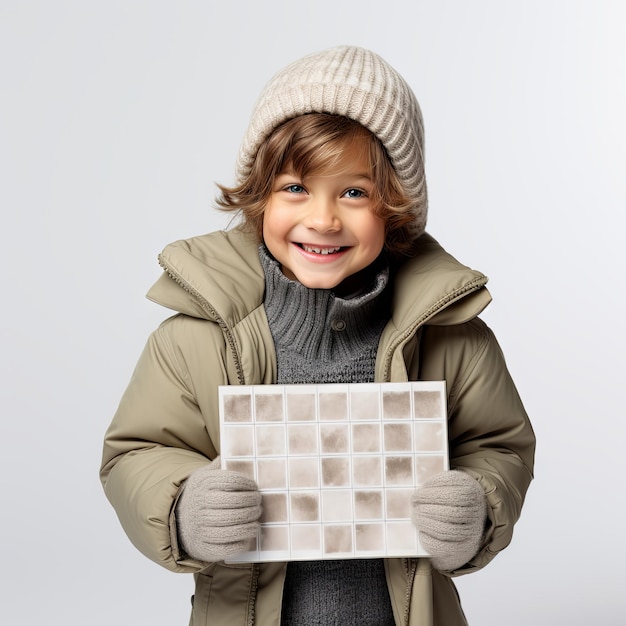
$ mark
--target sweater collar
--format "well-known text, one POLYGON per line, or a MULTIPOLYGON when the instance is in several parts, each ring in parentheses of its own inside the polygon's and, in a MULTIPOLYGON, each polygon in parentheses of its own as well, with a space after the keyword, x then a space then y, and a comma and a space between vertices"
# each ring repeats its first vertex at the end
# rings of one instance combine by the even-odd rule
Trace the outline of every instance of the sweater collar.
POLYGON ((299 282, 288 279, 282 272, 279 264, 271 255, 264 244, 259 249, 259 255, 265 275, 265 295, 264 304, 271 331, 277 347, 287 347, 315 358, 328 358, 343 345, 356 349, 369 347, 374 336, 378 336, 389 316, 389 266, 383 254, 359 276, 360 281, 352 281, 360 287, 348 294, 339 295, 332 290, 307 288, 299 282))

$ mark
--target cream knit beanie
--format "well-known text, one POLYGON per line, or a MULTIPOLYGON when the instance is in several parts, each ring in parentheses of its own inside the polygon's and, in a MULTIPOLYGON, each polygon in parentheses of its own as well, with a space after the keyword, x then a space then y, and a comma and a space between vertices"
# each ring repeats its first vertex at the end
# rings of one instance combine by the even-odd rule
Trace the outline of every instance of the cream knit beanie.
POLYGON ((300 115, 317 112, 342 115, 358 122, 380 139, 402 184, 417 201, 413 210, 415 217, 415 237, 419 236, 425 228, 427 212, 427 196, 424 166, 424 133, 421 112, 414 93, 400 74, 378 55, 366 49, 350 46, 340 46, 306 56, 285 67, 273 77, 262 92, 254 108, 249 126, 241 146, 237 162, 237 178, 241 184, 248 176, 260 145, 281 123, 300 115))

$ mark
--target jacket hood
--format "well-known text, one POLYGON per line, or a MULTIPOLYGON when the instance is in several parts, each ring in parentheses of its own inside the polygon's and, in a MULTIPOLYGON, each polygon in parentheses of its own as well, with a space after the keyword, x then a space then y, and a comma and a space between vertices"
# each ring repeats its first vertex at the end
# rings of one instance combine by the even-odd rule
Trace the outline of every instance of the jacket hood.
MULTIPOLYGON (((148 292, 147 298, 175 311, 194 317, 216 321, 233 327, 263 303, 265 280, 258 253, 258 241, 254 235, 238 228, 228 231, 219 231, 169 244, 158 257, 164 273, 148 292)), ((423 234, 418 240, 414 256, 401 264, 394 274, 393 316, 391 321, 397 329, 415 325, 416 318, 422 323, 441 325, 457 324, 476 317, 492 299, 485 287, 487 280, 485 275, 462 264, 449 254, 428 234, 423 234)))

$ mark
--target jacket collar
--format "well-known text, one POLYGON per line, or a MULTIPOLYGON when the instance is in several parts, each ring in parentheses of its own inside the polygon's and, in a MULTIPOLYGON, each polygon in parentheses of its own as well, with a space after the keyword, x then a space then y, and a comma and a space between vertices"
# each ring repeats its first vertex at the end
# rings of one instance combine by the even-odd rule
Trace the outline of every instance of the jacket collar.
MULTIPOLYGON (((258 241, 255 236, 238 228, 227 231, 219 231, 169 244, 158 257, 164 273, 146 295, 150 300, 181 313, 218 322, 232 328, 257 308, 263 305, 264 276, 258 254, 258 241)), ((391 323, 399 331, 406 329, 410 331, 424 323, 447 325, 461 323, 478 315, 491 300, 485 286, 487 279, 483 274, 460 263, 450 255, 427 233, 418 240, 414 256, 401 264, 395 273, 391 323)))
POLYGON ((264 289, 264 275, 258 256, 258 242, 254 236, 238 228, 230 231, 219 231, 169 244, 158 257, 164 273, 148 292, 147 296, 150 300, 181 313, 200 318, 223 322, 232 328, 253 310, 262 305, 264 289))

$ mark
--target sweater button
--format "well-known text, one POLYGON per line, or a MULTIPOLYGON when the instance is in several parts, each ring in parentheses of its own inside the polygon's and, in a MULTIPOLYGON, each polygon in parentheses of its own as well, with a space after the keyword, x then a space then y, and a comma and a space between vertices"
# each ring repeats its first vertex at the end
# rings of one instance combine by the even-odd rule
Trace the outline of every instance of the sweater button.
POLYGON ((343 320, 332 320, 331 325, 331 329, 335 331, 341 331, 345 330, 346 326, 346 322, 343 320))

